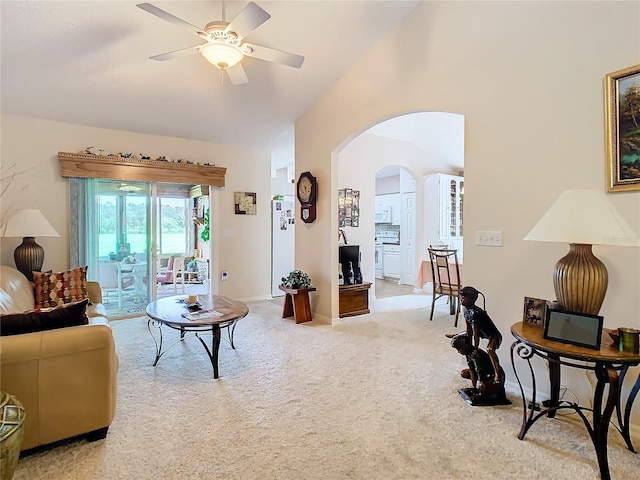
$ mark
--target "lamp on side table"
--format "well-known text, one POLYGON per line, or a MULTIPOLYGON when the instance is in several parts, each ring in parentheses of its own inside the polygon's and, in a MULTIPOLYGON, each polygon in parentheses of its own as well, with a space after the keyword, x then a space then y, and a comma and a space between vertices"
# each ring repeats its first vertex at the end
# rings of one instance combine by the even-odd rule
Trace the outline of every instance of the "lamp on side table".
POLYGON ((17 269, 26 276, 29 281, 33 280, 33 271, 41 271, 44 260, 44 250, 35 240, 35 236, 40 236, 59 237, 60 236, 50 223, 46 219, 40 210, 36 209, 25 209, 14 212, 7 220, 2 229, 2 237, 23 237, 23 242, 14 250, 14 259, 17 269))
POLYGON ((597 315, 604 300, 608 284, 608 275, 605 264, 592 254, 592 245, 640 246, 639 237, 616 210, 603 192, 595 190, 569 190, 562 194, 526 236, 524 240, 570 243, 569 253, 555 264, 553 277, 555 294, 558 302, 563 309, 575 312, 597 315))

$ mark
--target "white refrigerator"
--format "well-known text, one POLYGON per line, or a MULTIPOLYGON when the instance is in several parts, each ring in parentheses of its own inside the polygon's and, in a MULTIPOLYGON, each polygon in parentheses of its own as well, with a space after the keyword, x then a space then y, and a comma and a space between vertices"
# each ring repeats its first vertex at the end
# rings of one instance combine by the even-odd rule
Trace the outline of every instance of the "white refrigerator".
POLYGON ((293 197, 286 196, 281 200, 272 200, 272 296, 282 296, 285 294, 278 287, 281 283, 282 277, 286 277, 295 268, 294 255, 295 248, 294 223, 294 201, 293 197))

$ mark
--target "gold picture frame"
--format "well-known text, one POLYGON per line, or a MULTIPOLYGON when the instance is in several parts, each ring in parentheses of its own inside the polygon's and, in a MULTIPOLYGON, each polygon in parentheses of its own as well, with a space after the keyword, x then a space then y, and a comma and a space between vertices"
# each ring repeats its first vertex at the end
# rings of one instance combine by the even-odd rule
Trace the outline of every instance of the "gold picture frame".
POLYGON ((607 171, 607 190, 611 192, 640 190, 640 64, 605 75, 605 80, 607 171))

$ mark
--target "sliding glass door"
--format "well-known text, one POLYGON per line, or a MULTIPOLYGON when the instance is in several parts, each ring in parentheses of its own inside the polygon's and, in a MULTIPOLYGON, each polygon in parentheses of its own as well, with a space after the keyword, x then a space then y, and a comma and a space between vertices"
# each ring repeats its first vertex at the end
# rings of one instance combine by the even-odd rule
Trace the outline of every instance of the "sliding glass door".
POLYGON ((152 185, 144 182, 130 182, 97 179, 88 181, 87 195, 86 254, 90 272, 95 272, 91 276, 100 283, 103 295, 103 301, 111 315, 122 316, 144 312, 144 309, 154 295, 152 290, 156 282, 147 281, 155 276, 153 248, 154 244, 152 218, 152 185))
POLYGON ((86 179, 83 190, 84 206, 77 221, 82 224, 79 235, 79 263, 89 265, 88 273, 89 279, 98 281, 102 287, 103 301, 111 318, 143 314, 148 303, 158 297, 187 293, 208 293, 208 251, 201 238, 204 212, 208 206, 208 196, 202 194, 202 187, 194 188, 190 185, 120 181, 101 179, 86 179))

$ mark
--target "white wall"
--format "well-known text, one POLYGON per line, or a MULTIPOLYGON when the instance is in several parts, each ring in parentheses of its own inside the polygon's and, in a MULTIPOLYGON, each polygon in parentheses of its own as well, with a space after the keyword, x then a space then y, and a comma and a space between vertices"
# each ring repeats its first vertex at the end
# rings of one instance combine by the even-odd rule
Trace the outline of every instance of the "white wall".
MULTIPOLYGON (((605 189, 604 95, 602 82, 606 74, 638 63, 640 39, 640 2, 447 2, 423 2, 399 28, 371 50, 339 83, 296 122, 296 171, 310 170, 318 179, 320 192, 317 221, 296 230, 296 266, 310 273, 318 290, 314 296, 314 318, 324 321, 337 320, 337 281, 333 274, 336 261, 337 215, 338 161, 339 152, 351 139, 381 120, 416 110, 453 112, 465 115, 465 281, 486 293, 488 310, 506 338, 499 354, 508 376, 513 379, 509 360, 510 326, 522 318, 523 296, 553 299, 552 272, 554 263, 569 250, 567 245, 522 241, 524 236, 563 190, 575 188, 605 189), (473 240, 476 230, 502 230, 503 248, 476 247, 473 240)), ((608 327, 640 327, 640 248, 596 247, 595 252, 609 268, 609 290, 601 311, 608 327)), ((614 206, 640 232, 640 191, 608 195, 614 206)), ((563 376, 563 383, 583 397, 591 391, 582 372, 563 376)), ((640 418, 636 408, 633 422, 638 426, 640 418)))
MULTIPOLYGON (((60 176, 57 155, 58 151, 77 152, 89 146, 96 146, 112 152, 141 152, 153 157, 163 155, 176 158, 186 158, 197 163, 209 163, 227 167, 226 186, 213 188, 211 216, 212 224, 212 287, 216 293, 237 298, 270 298, 270 152, 246 149, 188 140, 82 126, 3 114, 1 118, 1 138, 2 178, 14 163, 19 174, 2 197, 1 213, 3 217, 11 210, 23 208, 39 208, 60 234, 61 238, 37 238, 38 243, 45 248, 45 269, 66 270, 69 260, 69 202, 68 179, 60 176), (257 192, 258 214, 254 216, 234 215, 234 191, 257 192), (229 271, 229 280, 217 284, 220 270, 229 271), (223 229, 229 236, 223 236, 223 229)), ((7 238, 1 240, 1 264, 13 265, 13 251, 22 239, 7 238)))

